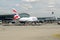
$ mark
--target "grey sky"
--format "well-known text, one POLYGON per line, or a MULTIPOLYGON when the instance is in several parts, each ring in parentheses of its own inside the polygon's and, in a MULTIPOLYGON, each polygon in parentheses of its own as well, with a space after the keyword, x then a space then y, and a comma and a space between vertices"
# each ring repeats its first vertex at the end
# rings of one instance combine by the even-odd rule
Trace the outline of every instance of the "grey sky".
POLYGON ((51 12, 54 11, 54 15, 57 17, 60 17, 60 0, 0 0, 0 14, 12 14, 12 8, 16 8, 19 13, 21 13, 25 12, 31 15, 31 16, 42 17, 46 17, 53 16, 51 12))

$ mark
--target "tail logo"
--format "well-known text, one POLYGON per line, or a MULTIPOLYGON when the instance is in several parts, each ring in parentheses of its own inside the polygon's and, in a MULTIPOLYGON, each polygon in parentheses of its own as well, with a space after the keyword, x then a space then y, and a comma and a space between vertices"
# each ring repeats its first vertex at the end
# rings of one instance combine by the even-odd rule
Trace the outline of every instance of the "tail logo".
POLYGON ((18 14, 16 9, 14 7, 13 10, 12 10, 15 15, 14 16, 14 20, 21 18, 20 17, 18 14))

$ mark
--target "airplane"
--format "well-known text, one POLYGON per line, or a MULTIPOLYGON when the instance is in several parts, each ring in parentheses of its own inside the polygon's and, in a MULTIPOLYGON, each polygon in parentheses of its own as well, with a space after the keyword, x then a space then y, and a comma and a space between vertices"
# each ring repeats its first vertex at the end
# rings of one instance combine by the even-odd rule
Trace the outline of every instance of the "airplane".
POLYGON ((13 7, 12 11, 14 14, 13 20, 16 21, 21 22, 19 23, 24 23, 24 24, 28 22, 29 23, 35 23, 35 25, 38 21, 37 17, 22 17, 21 19, 16 9, 14 8, 13 7))

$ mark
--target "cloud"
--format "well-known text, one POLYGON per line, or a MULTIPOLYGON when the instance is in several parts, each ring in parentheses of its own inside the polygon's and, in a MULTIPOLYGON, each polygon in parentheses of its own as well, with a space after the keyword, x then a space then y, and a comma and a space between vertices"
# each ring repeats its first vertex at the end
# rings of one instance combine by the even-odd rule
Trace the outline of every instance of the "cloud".
POLYGON ((20 4, 16 4, 16 6, 20 6, 20 4))
POLYGON ((50 8, 56 7, 53 5, 49 5, 51 6, 47 6, 50 8))
POLYGON ((50 2, 47 4, 55 4, 55 2, 50 2))
POLYGON ((5 8, 1 7, 0 6, 0 11, 7 10, 5 8))
POLYGON ((49 2, 55 2, 55 0, 49 0, 49 2))
POLYGON ((2 8, 3 7, 0 7, 0 11, 2 8))
POLYGON ((30 2, 36 2, 40 0, 23 0, 21 1, 30 2))
POLYGON ((10 13, 9 12, 9 10, 3 7, 0 7, 0 14, 10 13))
POLYGON ((23 7, 28 8, 32 8, 32 5, 28 4, 24 4, 23 7))
POLYGON ((17 7, 20 7, 26 10, 33 8, 31 4, 25 4, 27 3, 19 4, 19 3, 14 5, 17 7))
POLYGON ((47 4, 55 4, 55 0, 49 0, 49 3, 47 4))
POLYGON ((28 10, 34 7, 31 6, 33 5, 27 4, 23 4, 22 7, 23 9, 28 10))

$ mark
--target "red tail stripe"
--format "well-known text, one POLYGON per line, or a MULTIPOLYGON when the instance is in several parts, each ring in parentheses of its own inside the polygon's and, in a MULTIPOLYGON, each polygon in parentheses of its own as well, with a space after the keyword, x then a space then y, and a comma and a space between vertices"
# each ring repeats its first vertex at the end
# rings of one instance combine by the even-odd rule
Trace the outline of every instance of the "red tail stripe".
POLYGON ((16 12, 16 10, 13 10, 13 12, 16 12))

